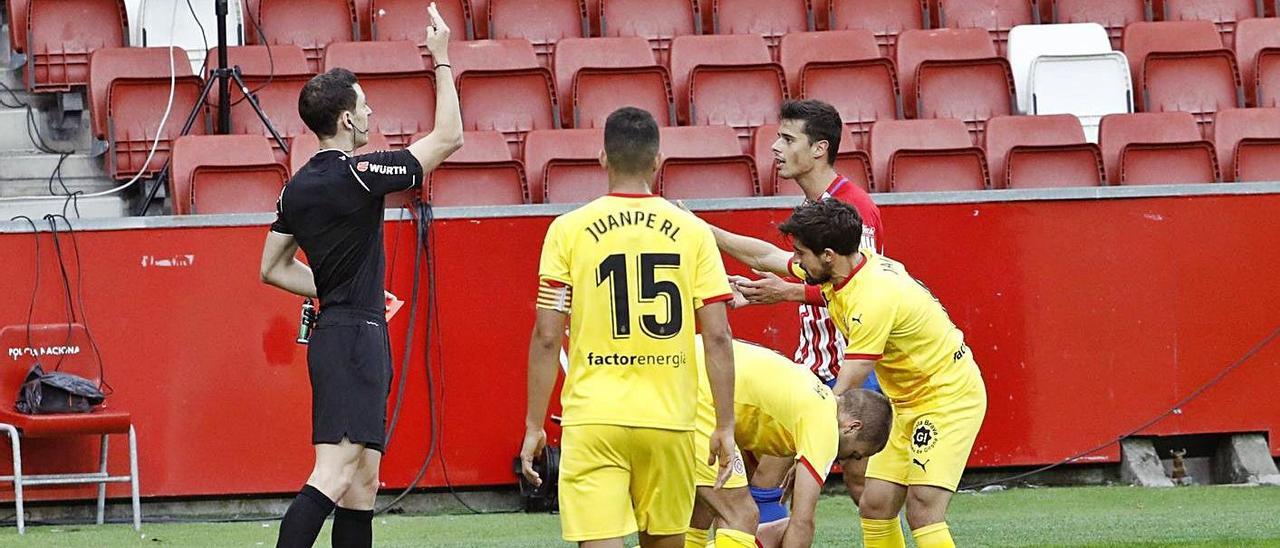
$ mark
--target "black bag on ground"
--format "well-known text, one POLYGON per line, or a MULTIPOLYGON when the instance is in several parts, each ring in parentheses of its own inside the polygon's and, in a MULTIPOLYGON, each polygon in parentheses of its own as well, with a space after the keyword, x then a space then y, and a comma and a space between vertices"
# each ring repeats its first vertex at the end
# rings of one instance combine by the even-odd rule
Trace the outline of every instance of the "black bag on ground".
POLYGON ((91 412, 94 406, 101 404, 105 398, 104 394, 94 382, 76 375, 60 372, 46 373, 40 365, 36 364, 31 369, 20 390, 16 406, 19 412, 31 414, 84 413, 91 412))

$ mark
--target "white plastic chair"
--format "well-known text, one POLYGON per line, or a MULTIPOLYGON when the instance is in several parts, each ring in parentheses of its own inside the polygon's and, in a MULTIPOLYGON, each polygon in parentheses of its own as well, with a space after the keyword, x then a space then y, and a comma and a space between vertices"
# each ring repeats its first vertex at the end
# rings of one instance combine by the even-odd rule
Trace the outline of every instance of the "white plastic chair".
POLYGON ((1113 51, 1105 28, 1095 23, 1079 23, 1073 24, 1018 25, 1009 32, 1008 57, 1014 78, 1017 91, 1019 114, 1031 113, 1030 101, 1031 93, 1027 84, 1032 62, 1038 57, 1046 55, 1083 55, 1105 53, 1113 51))
POLYGON ((1089 55, 1039 56, 1032 61, 1027 84, 1030 94, 1030 114, 1072 114, 1079 117, 1088 142, 1097 143, 1099 125, 1102 117, 1108 114, 1133 112, 1133 91, 1128 62, 1124 54, 1119 51, 1089 55))

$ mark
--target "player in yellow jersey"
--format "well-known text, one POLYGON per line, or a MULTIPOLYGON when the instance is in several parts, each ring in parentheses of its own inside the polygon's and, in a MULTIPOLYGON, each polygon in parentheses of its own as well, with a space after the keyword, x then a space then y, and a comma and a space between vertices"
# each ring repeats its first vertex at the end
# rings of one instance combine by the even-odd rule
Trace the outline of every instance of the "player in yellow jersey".
MULTIPOLYGON (((757 458, 766 455, 789 459, 798 464, 792 491, 792 515, 770 526, 762 526, 758 539, 765 547, 780 544, 785 547, 812 545, 817 502, 828 471, 835 460, 845 463, 862 460, 880 451, 888 440, 892 412, 887 398, 870 390, 854 389, 837 396, 806 368, 769 349, 735 339, 733 346, 735 369, 734 411, 735 415, 735 438, 741 450, 757 458), (781 539, 767 539, 766 528, 773 528, 781 539)), ((757 507, 747 488, 746 471, 737 465, 722 490, 712 489, 718 475, 713 467, 700 464, 695 475, 699 494, 686 538, 686 548, 705 547, 711 525, 716 522, 717 538, 726 530, 756 532, 757 507)), ((716 421, 709 383, 700 381, 695 446, 700 450, 706 446, 716 421)), ((694 362, 701 370, 702 360, 694 362)))
POLYGON ((756 269, 797 276, 820 287, 830 312, 848 344, 834 391, 839 393, 862 384, 873 369, 893 407, 895 416, 887 448, 868 461, 866 486, 859 503, 865 545, 869 548, 905 546, 898 515, 905 502, 907 521, 920 548, 954 547, 945 519, 946 509, 960 479, 985 414, 987 399, 981 374, 969 348, 937 299, 896 261, 859 247, 862 223, 855 209, 838 201, 825 199, 799 206, 778 229, 791 239, 795 251, 791 254, 763 241, 718 230, 714 231, 720 248, 756 269))
MULTIPOLYGON (((521 456, 524 475, 536 485, 542 482, 531 466, 546 440, 542 427, 556 375, 566 316, 570 324, 569 366, 561 394, 563 427, 559 493, 563 538, 583 546, 620 547, 624 536, 638 530, 642 547, 682 547, 694 500, 694 429, 699 373, 694 364, 695 319, 705 338, 708 377, 715 404, 716 423, 708 444, 711 464, 719 464, 726 479, 733 451, 733 356, 725 303, 731 296, 724 268, 709 225, 651 192, 650 187, 659 164, 657 123, 647 111, 626 107, 611 114, 606 123, 601 161, 608 173, 609 194, 556 218, 548 229, 541 256, 536 316, 529 352, 528 405, 521 456)), ((753 536, 726 537, 724 546, 754 546, 753 536)))

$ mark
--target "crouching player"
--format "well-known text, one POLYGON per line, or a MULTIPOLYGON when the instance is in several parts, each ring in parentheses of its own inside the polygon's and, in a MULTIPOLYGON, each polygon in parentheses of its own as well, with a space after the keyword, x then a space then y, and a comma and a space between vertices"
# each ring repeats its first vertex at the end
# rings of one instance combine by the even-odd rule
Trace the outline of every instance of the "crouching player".
MULTIPOLYGON (((761 528, 759 540, 762 546, 778 545, 777 533, 781 533, 781 546, 810 546, 813 538, 816 507, 826 475, 837 458, 844 463, 863 460, 880 451, 888 440, 892 415, 890 402, 880 393, 855 388, 835 397, 830 388, 803 367, 767 348, 734 340, 733 349, 736 370, 734 399, 735 433, 738 445, 750 461, 765 455, 787 458, 797 463, 793 491, 791 517, 761 528)), ((695 471, 697 497, 685 544, 686 548, 705 547, 715 525, 715 546, 755 546, 752 537, 757 530, 758 510, 748 488, 746 467, 739 455, 732 462, 732 475, 722 489, 714 489, 718 470, 700 461, 695 471)), ((716 422, 710 387, 703 372, 701 337, 696 338, 700 385, 695 430, 695 455, 703 455, 716 422)))

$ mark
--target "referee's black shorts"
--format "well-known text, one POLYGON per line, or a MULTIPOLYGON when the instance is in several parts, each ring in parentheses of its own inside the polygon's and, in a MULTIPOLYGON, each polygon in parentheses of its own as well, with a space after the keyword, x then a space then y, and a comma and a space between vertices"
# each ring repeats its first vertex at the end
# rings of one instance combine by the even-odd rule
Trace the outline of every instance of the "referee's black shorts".
POLYGON ((347 308, 325 308, 321 312, 309 345, 307 358, 312 391, 312 410, 313 444, 338 444, 343 438, 381 452, 385 452, 386 407, 393 373, 386 322, 381 311, 347 308))

